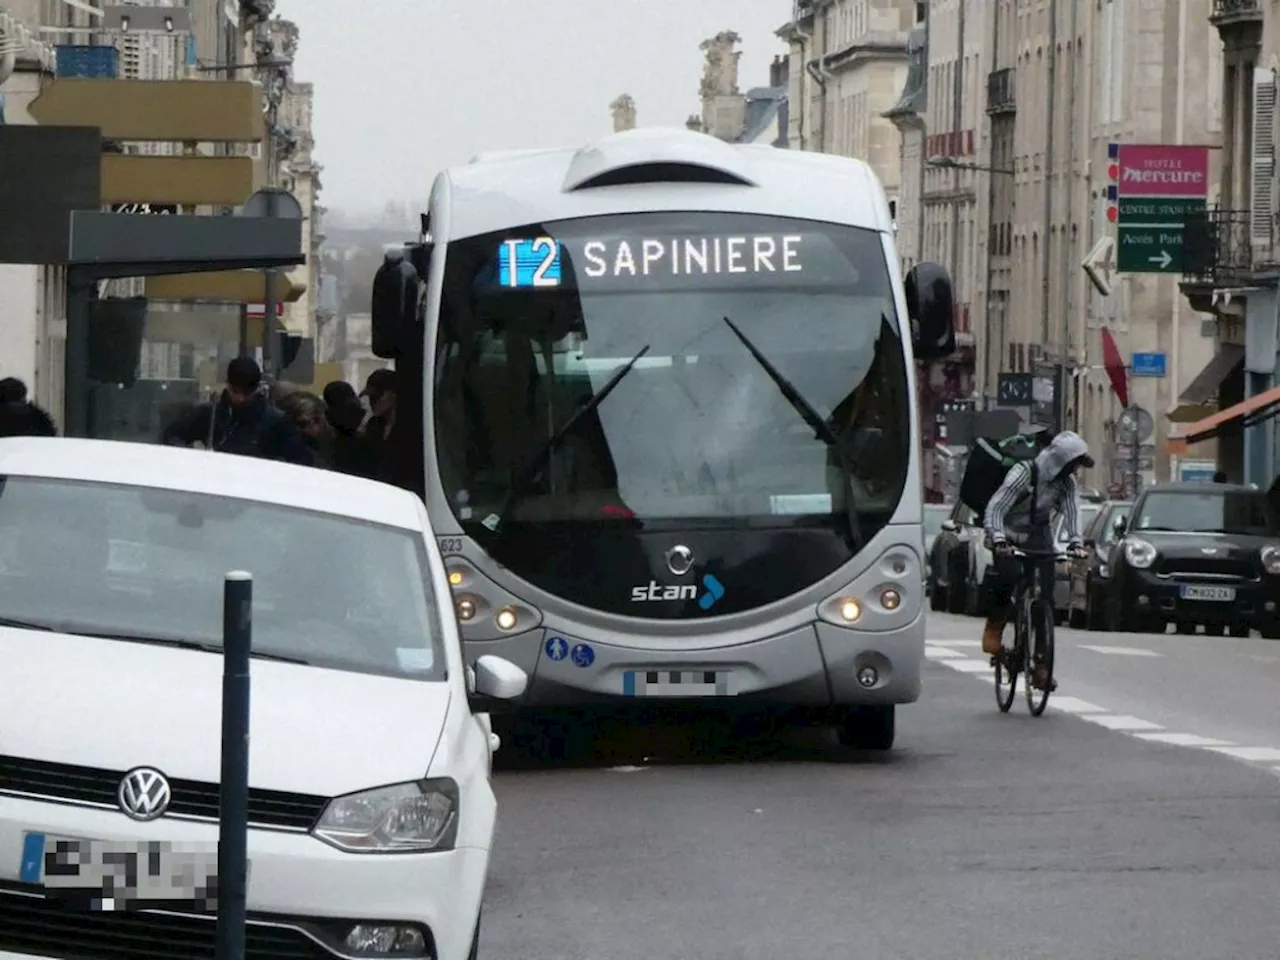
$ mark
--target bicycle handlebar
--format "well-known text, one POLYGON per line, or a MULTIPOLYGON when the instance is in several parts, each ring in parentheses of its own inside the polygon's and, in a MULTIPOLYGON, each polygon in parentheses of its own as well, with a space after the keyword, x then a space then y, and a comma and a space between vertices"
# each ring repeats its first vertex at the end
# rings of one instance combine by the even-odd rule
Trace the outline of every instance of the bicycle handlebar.
POLYGON ((1029 550, 1014 546, 1013 553, 1016 557, 1030 559, 1042 559, 1067 560, 1072 559, 1070 552, 1061 552, 1054 550, 1045 551, 1029 550))

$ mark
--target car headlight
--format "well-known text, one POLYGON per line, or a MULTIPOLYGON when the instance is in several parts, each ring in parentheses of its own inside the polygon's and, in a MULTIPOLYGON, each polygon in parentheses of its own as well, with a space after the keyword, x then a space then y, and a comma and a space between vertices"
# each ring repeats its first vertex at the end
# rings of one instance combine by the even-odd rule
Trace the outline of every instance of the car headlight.
POLYGON ((1266 545, 1261 548, 1260 553, 1260 558, 1263 565, 1268 574, 1280 576, 1280 546, 1272 545, 1266 545))
POLYGON ((1124 549, 1125 558, 1128 565, 1137 569, 1145 569, 1150 567, 1156 558, 1157 552, 1155 547, 1147 541, 1136 537, 1126 539, 1124 549))
POLYGON ((456 782, 448 778, 437 778, 376 788, 336 798, 330 801, 312 832, 317 838, 343 851, 354 853, 389 853, 452 850, 456 838, 458 813, 458 788, 456 782))

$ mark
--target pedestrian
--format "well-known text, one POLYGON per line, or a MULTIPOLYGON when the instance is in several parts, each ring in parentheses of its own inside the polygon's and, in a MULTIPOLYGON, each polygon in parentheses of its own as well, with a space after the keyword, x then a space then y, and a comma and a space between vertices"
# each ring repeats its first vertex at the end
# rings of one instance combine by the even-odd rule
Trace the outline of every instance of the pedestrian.
POLYGON ((29 401, 27 384, 18 378, 10 377, 0 380, 0 436, 56 436, 57 432, 51 416, 42 408, 29 401))
POLYGON ((300 433, 286 416, 269 402, 262 390, 262 373, 257 363, 250 357, 237 357, 228 363, 225 387, 217 401, 202 404, 167 427, 160 438, 164 444, 190 446, 201 442, 209 450, 308 465, 314 463, 314 457, 300 433))
POLYGON ((397 374, 391 369, 378 369, 370 374, 361 395, 368 399, 371 414, 363 427, 364 447, 373 462, 373 478, 394 483, 395 470, 393 437, 397 423, 397 374))
POLYGON ((367 415, 354 388, 346 381, 333 381, 325 386, 323 390, 326 417, 333 433, 333 453, 332 468, 340 472, 367 477, 375 476, 376 462, 361 433, 367 415))
POLYGON ((302 437, 313 457, 315 466, 328 468, 333 466, 334 436, 326 417, 325 404, 318 396, 301 389, 295 389, 283 395, 278 403, 278 407, 293 424, 302 437))

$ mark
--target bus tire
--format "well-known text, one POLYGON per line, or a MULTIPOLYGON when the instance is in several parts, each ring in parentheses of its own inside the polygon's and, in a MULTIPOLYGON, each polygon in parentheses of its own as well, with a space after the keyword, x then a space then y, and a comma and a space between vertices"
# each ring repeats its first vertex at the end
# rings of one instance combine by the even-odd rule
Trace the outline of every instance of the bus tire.
POLYGON ((876 705, 850 708, 837 727, 838 738, 842 745, 856 750, 886 751, 892 748, 895 737, 895 705, 876 705))

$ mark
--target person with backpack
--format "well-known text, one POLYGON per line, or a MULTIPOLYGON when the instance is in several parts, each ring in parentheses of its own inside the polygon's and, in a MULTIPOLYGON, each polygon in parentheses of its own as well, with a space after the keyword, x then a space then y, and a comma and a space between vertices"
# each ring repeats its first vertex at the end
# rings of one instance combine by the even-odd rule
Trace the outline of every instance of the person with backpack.
MULTIPOLYGON (((1063 516, 1068 541, 1068 552, 1077 555, 1084 553, 1079 518, 1077 475, 1080 469, 1095 466, 1086 443, 1076 432, 1064 431, 1030 455, 1019 458, 1004 456, 994 471, 1004 467, 1003 477, 981 506, 969 504, 981 512, 985 534, 992 548, 996 570, 989 615, 982 636, 982 650, 987 656, 999 653, 1013 591, 1023 574, 1022 562, 1012 553, 1014 544, 1033 550, 1051 550, 1055 515, 1063 516)), ((1040 668, 1032 679, 1033 685, 1043 688, 1047 678, 1040 668)))

